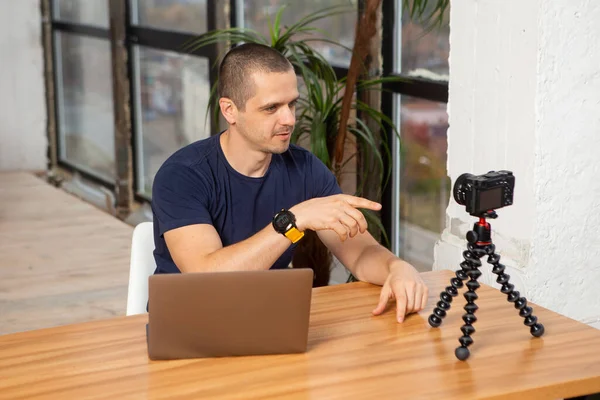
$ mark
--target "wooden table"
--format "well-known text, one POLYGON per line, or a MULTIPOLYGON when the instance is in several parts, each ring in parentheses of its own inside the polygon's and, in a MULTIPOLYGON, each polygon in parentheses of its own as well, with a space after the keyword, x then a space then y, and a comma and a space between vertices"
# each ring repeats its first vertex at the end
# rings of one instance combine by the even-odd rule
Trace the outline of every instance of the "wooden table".
POLYGON ((243 399, 260 398, 311 399, 342 398, 346 399, 405 398, 465 399, 486 398, 565 398, 600 392, 600 331, 535 305, 534 313, 545 326, 546 332, 542 338, 533 338, 516 310, 497 289, 482 284, 479 294, 476 328, 470 358, 463 363, 453 356, 460 334, 464 302, 461 291, 440 329, 430 328, 427 321, 441 290, 450 282, 451 270, 422 274, 431 289, 428 306, 423 312, 411 316, 402 324, 396 323, 393 309, 378 317, 372 316, 371 311, 377 303, 380 288, 362 282, 314 289, 308 352, 304 354, 165 361, 151 361, 147 358, 145 333, 146 315, 117 318, 0 336, 0 398, 51 398, 68 399, 99 398, 196 398, 243 399))

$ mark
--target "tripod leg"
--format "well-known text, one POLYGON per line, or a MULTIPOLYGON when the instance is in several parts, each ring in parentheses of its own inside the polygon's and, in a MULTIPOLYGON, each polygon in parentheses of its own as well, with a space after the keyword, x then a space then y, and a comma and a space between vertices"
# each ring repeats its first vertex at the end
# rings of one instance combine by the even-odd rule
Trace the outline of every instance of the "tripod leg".
POLYGON ((501 292, 507 295, 507 300, 512 303, 514 303, 515 308, 520 310, 519 315, 524 318, 524 325, 530 327, 530 333, 535 337, 539 337, 543 335, 545 330, 542 324, 537 322, 537 317, 533 315, 533 311, 531 307, 527 305, 527 301, 525 297, 521 296, 518 291, 514 290, 514 286, 509 281, 510 275, 504 273, 505 266, 499 262, 501 256, 494 252, 495 250, 495 246, 492 244, 488 250, 489 257, 487 262, 493 265, 492 272, 498 276, 496 282, 502 285, 501 292))
POLYGON ((480 286, 478 279, 482 273, 478 269, 481 265, 480 258, 486 254, 485 250, 479 249, 471 249, 471 253, 474 257, 469 261, 472 267, 468 273, 469 280, 466 284, 468 291, 464 293, 464 297, 467 303, 464 307, 465 313, 462 318, 465 323, 460 329, 464 335, 458 339, 461 345, 455 349, 455 356, 461 361, 465 360, 470 356, 470 352, 468 348, 473 342, 471 336, 475 331, 473 325, 477 320, 475 313, 479 307, 474 303, 478 298, 476 291, 480 286))
POLYGON ((446 315, 446 313, 451 307, 451 303, 454 297, 458 296, 458 289, 463 288, 463 281, 468 278, 468 273, 471 269, 469 251, 466 251, 462 254, 466 261, 463 261, 460 265, 461 269, 456 271, 455 272, 456 277, 450 280, 451 285, 445 288, 445 290, 441 292, 439 301, 433 311, 428 320, 429 324, 433 327, 439 327, 441 324, 443 319, 446 315))

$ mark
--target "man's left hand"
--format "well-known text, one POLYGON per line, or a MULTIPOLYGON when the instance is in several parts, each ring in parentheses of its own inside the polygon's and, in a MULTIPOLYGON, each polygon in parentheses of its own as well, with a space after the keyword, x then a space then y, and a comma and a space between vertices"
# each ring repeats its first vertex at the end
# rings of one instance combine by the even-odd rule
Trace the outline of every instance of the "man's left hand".
POLYGON ((397 315, 398 322, 403 322, 406 315, 423 310, 426 305, 428 296, 428 289, 418 272, 413 266, 401 260, 390 266, 390 272, 382 288, 378 305, 373 311, 373 315, 379 315, 384 311, 387 304, 390 299, 396 299, 397 315))

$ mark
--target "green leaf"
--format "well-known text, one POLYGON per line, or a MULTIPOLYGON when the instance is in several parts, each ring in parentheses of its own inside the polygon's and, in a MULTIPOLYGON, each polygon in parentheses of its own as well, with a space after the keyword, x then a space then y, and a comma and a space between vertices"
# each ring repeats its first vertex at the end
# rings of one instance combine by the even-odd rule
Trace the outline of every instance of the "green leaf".
POLYGON ((271 42, 273 46, 277 43, 279 39, 280 31, 281 15, 284 10, 286 6, 287 5, 283 5, 277 11, 274 24, 271 27, 270 17, 268 18, 269 26, 271 34, 271 42))
POLYGON ((293 35, 300 29, 305 26, 321 19, 330 18, 334 16, 350 12, 356 13, 355 7, 341 6, 336 5, 336 6, 327 7, 307 15, 294 24, 290 26, 282 36, 282 37, 286 37, 286 40, 293 35))
POLYGON ((381 233, 382 234, 385 247, 390 248, 390 242, 385 229, 380 219, 372 210, 364 209, 360 209, 368 223, 368 229, 370 233, 374 235, 377 233, 381 233))
POLYGON ((326 136, 326 126, 322 121, 318 120, 313 120, 310 137, 311 139, 311 152, 325 164, 329 168, 331 168, 331 164, 329 155, 327 147, 326 136))
POLYGON ((411 20, 421 23, 425 29, 424 34, 426 34, 438 27, 438 29, 447 24, 446 17, 446 12, 450 6, 450 0, 402 0, 402 6, 405 11, 411 20))

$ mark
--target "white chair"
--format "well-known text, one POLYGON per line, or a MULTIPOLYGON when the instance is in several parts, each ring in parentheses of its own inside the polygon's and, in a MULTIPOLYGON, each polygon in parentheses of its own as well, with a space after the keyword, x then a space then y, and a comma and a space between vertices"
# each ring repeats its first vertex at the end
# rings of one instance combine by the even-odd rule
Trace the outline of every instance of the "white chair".
POLYGON ((148 277, 153 274, 156 268, 156 263, 153 254, 154 249, 153 226, 153 222, 143 222, 136 225, 133 232, 132 239, 128 293, 126 315, 142 314, 147 312, 146 310, 148 298, 148 277))

